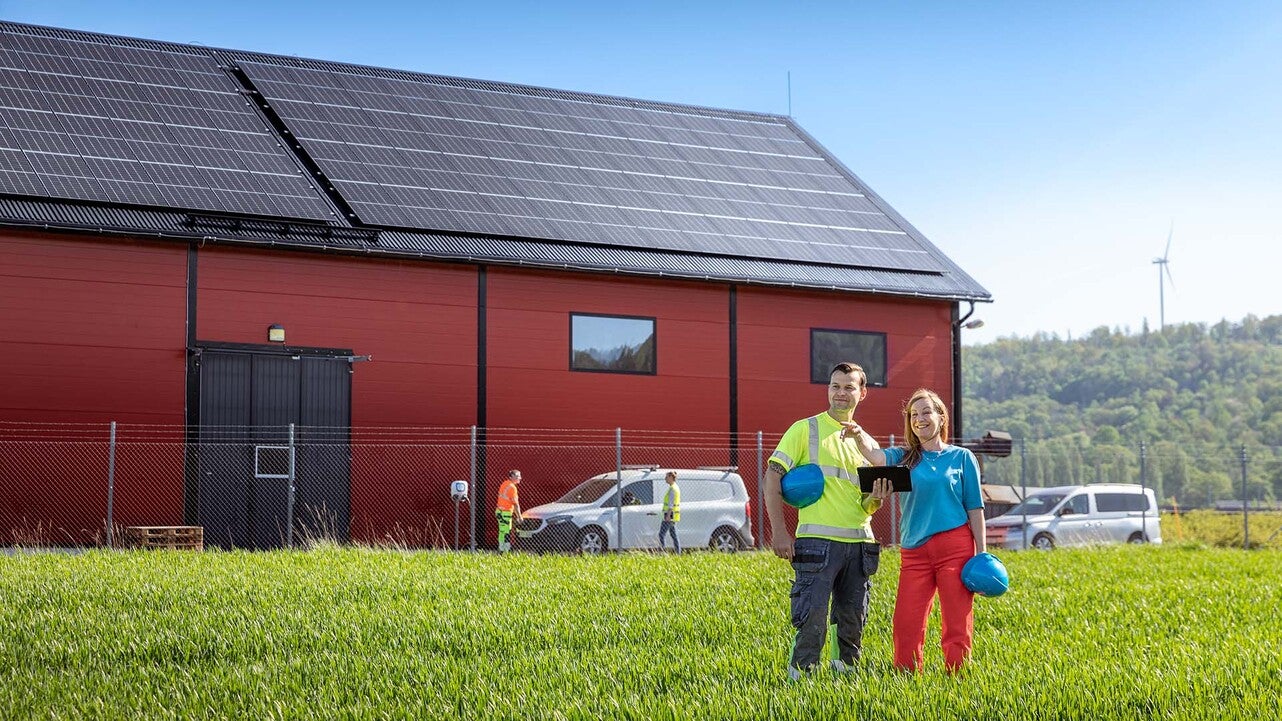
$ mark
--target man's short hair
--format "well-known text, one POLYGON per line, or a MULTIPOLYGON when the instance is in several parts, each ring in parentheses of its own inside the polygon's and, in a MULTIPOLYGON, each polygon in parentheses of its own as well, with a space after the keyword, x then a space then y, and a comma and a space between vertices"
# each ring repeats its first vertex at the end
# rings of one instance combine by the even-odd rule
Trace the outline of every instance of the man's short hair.
POLYGON ((858 378, 860 387, 866 387, 867 383, 867 376, 865 370, 858 364, 847 362, 839 362, 835 364, 830 372, 830 376, 837 372, 852 374, 858 378))
POLYGON ((677 476, 676 470, 675 472, 671 470, 666 473, 665 478, 676 478, 677 476))

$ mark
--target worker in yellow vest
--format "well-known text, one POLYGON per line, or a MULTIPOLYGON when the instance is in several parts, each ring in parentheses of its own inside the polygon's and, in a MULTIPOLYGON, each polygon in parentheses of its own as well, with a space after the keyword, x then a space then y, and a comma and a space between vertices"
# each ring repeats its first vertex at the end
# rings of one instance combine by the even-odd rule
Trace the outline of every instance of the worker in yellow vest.
POLYGON ((867 464, 855 443, 844 438, 843 423, 851 423, 857 404, 867 396, 866 373, 854 363, 837 363, 830 373, 827 411, 791 424, 768 461, 765 499, 772 535, 772 549, 777 556, 790 560, 796 577, 791 590, 791 621, 796 631, 787 672, 792 681, 818 666, 827 631, 831 669, 839 673, 854 671, 861 654, 862 633, 867 618, 872 576, 878 569, 880 548, 871 531, 871 516, 890 495, 889 483, 879 481, 872 494, 861 494, 855 468, 867 464), (824 470, 823 494, 815 503, 799 509, 796 536, 786 527, 780 479, 797 465, 815 463, 824 470))
POLYGON ((511 551, 511 533, 514 520, 518 522, 522 520, 519 501, 518 486, 521 481, 522 476, 519 470, 513 468, 500 486, 498 493, 495 512, 498 524, 498 549, 500 553, 511 551))
POLYGON ((673 471, 668 471, 665 478, 668 488, 664 495, 662 507, 662 519, 659 530, 660 551, 665 548, 665 535, 670 534, 674 545, 675 552, 680 554, 681 550, 677 536, 676 525, 680 520, 680 489, 677 483, 677 473, 673 471))

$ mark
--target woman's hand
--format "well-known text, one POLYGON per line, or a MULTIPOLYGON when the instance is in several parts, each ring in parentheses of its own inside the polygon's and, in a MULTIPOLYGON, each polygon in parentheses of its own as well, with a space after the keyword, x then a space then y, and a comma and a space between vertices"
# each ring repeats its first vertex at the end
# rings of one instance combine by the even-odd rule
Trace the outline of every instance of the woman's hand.
POLYGON ((839 437, 843 441, 848 438, 854 438, 858 440, 863 431, 862 427, 857 422, 851 421, 841 422, 842 428, 839 437))
POLYGON ((839 440, 843 441, 849 438, 853 438, 862 456, 870 463, 874 465, 885 465, 885 456, 874 438, 863 429, 861 425, 852 420, 841 423, 842 429, 839 433, 839 440))
POLYGON ((879 478, 874 480, 871 497, 878 500, 879 502, 883 502, 890 497, 892 491, 892 480, 884 478, 879 478))

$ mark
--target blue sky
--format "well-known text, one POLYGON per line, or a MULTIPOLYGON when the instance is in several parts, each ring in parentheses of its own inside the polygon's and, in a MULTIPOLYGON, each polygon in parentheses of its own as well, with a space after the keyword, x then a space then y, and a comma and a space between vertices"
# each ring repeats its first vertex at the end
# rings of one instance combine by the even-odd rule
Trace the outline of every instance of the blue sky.
POLYGON ((968 343, 1041 331, 1077 337, 1100 325, 1138 330, 1145 319, 1158 325, 1157 257, 1173 224, 1166 322, 1205 322, 1282 313, 1275 267, 1282 254, 1282 7, 1274 1, 890 2, 505 2, 330 2, 326 0, 195 3, 136 1, 0 0, 0 16, 15 21, 649 99, 779 113, 788 113, 788 74, 792 90, 791 111, 800 124, 993 294, 996 301, 975 311, 987 326, 967 333, 968 343))

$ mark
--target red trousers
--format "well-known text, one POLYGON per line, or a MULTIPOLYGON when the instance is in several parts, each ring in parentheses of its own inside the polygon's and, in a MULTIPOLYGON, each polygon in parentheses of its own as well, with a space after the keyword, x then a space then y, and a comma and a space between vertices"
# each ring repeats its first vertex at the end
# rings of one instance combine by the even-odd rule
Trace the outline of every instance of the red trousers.
POLYGON ((928 618, 937 592, 940 599, 941 615, 941 642, 946 668, 951 673, 961 668, 971 651, 973 631, 973 594, 961 582, 961 568, 975 553, 974 539, 968 524, 951 530, 935 534, 921 547, 901 550, 902 562, 893 621, 894 664, 897 669, 913 672, 920 670, 923 664, 923 648, 928 618))

